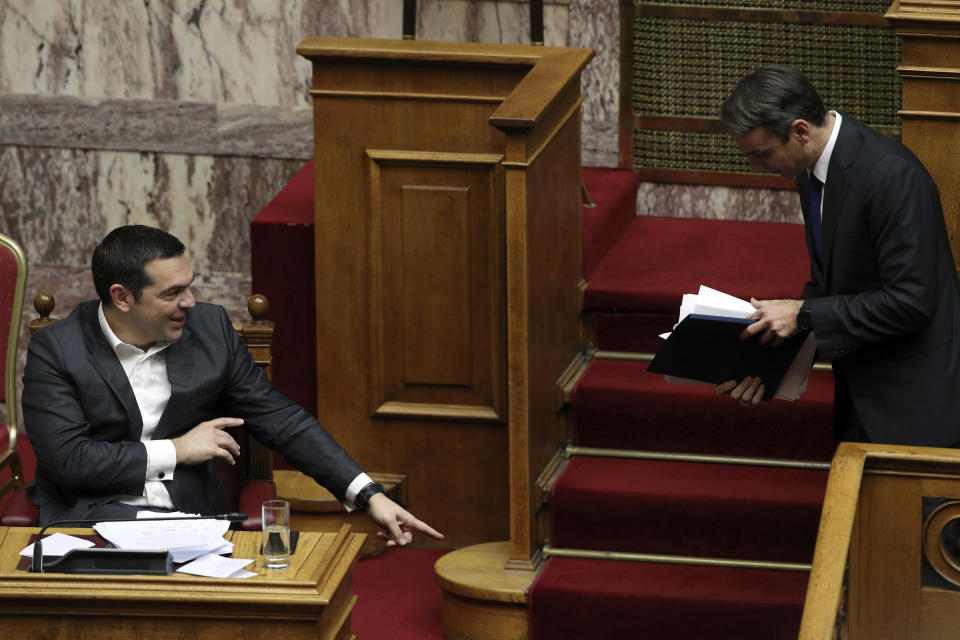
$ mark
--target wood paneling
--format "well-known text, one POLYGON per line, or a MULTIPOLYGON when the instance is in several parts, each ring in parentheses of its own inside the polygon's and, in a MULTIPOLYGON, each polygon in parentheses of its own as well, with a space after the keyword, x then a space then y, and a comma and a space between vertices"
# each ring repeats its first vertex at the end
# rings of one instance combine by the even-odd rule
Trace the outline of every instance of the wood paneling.
POLYGON ((407 41, 307 38, 297 50, 313 62, 316 192, 316 255, 318 418, 367 470, 406 474, 410 510, 448 536, 442 543, 418 537, 417 544, 459 546, 504 539, 520 531, 516 556, 526 563, 533 556, 531 482, 557 445, 560 428, 552 386, 577 352, 577 285, 579 278, 579 73, 591 55, 590 50, 407 41))
MULTIPOLYGON (((36 638, 76 638, 82 640, 132 640, 155 637, 161 628, 165 637, 210 640, 231 637, 265 640, 279 636, 287 639, 350 638, 350 613, 357 598, 352 593, 351 569, 365 537, 343 528, 337 533, 302 532, 290 568, 279 571, 264 570, 261 559, 247 568, 260 574, 244 580, 211 579, 178 573, 167 576, 132 576, 33 574, 16 568, 20 552, 36 529, 0 527, 0 610, 2 614, 2 637, 9 640, 32 640, 36 638)), ((227 537, 235 543, 234 557, 257 558, 261 537, 260 532, 228 532, 227 537)), ((64 533, 91 534, 89 529, 67 529, 64 533)))
MULTIPOLYGON (((943 499, 960 497, 960 452, 952 449, 841 443, 832 464, 800 632, 801 640, 833 638, 834 622, 839 613, 849 633, 838 636, 855 640, 937 640, 955 637, 960 623, 960 589, 951 588, 929 567, 924 571, 924 525, 929 520, 926 512, 943 499)), ((943 539, 948 550, 956 547, 956 541, 943 539)), ((960 565, 955 550, 947 562, 960 565)))
POLYGON ((912 1, 902 0, 893 3, 886 15, 903 39, 903 60, 897 71, 903 79, 902 140, 922 161, 938 185, 947 229, 955 260, 960 265, 960 173, 958 169, 960 142, 960 2, 950 0, 928 1, 912 1))
POLYGON ((504 229, 502 216, 489 215, 502 207, 501 155, 460 154, 394 153, 370 150, 370 232, 371 282, 370 295, 371 411, 375 414, 504 421, 506 417, 505 333, 503 304, 505 274, 503 262, 504 229))

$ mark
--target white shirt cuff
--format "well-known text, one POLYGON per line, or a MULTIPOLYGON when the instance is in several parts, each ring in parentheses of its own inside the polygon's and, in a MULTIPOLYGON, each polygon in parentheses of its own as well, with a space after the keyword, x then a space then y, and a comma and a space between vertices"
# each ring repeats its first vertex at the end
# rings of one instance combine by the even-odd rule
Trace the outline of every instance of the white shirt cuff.
POLYGON ((171 440, 151 440, 143 443, 147 452, 146 482, 173 480, 176 463, 176 448, 171 440))
POLYGON ((368 484, 374 481, 365 473, 360 473, 350 484, 347 489, 345 495, 345 501, 342 503, 348 513, 356 510, 355 499, 359 492, 368 484))

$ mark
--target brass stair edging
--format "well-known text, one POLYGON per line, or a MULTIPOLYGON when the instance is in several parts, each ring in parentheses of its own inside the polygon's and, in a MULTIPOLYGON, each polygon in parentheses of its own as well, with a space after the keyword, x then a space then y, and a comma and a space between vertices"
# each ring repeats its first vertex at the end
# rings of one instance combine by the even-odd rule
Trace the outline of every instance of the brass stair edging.
POLYGON ((758 561, 660 554, 649 554, 639 553, 555 548, 545 544, 542 551, 544 558, 557 557, 562 558, 593 559, 668 564, 675 564, 699 566, 805 572, 810 572, 813 564, 766 561, 758 561))
POLYGON ((607 457, 682 462, 785 468, 819 470, 829 470, 832 465, 828 462, 748 457, 698 454, 660 452, 605 448, 596 448, 568 445, 565 450, 567 457, 571 457, 575 455, 598 457, 607 457))
MULTIPOLYGON (((618 360, 648 362, 652 361, 655 355, 651 353, 608 350, 592 350, 589 354, 592 359, 618 360)), ((811 369, 815 371, 832 371, 832 364, 828 362, 815 362, 811 369)))

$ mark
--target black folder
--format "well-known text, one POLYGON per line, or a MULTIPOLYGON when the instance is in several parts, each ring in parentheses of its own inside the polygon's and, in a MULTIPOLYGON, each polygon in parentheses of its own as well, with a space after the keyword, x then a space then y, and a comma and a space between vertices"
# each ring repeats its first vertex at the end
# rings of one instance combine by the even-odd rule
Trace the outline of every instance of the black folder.
POLYGON ((771 400, 805 340, 808 332, 803 332, 788 339, 778 346, 759 344, 759 334, 743 341, 739 337, 744 328, 755 320, 691 314, 684 318, 661 347, 647 369, 651 372, 716 384, 732 380, 740 381, 749 376, 760 377, 765 387, 764 400, 771 400))

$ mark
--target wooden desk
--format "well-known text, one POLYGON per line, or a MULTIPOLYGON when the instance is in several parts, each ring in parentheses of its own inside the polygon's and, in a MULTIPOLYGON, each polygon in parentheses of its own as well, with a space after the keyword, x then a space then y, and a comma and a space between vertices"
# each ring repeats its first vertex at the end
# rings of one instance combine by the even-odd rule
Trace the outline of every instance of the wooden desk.
MULTIPOLYGON (((344 640, 354 638, 350 629, 350 613, 357 597, 352 592, 351 570, 366 535, 350 533, 348 525, 336 533, 302 532, 288 570, 265 570, 258 555, 260 532, 228 532, 227 537, 235 543, 234 558, 258 558, 248 569, 260 574, 252 578, 231 580, 200 577, 175 573, 170 576, 121 576, 34 574, 17 569, 18 555, 38 529, 0 527, 0 636, 7 640, 46 638, 146 640, 155 637, 198 639, 287 640, 307 639, 344 640)), ((50 529, 51 532, 90 534, 92 529, 50 529)))

